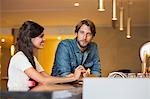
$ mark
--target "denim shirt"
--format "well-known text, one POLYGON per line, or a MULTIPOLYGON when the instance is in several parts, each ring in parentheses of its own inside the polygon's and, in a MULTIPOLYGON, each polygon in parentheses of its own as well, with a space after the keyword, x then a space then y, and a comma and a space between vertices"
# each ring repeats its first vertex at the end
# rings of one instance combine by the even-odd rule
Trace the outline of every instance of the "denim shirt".
POLYGON ((77 45, 77 41, 76 38, 74 39, 67 39, 60 42, 58 46, 56 51, 54 63, 52 71, 52 76, 65 76, 71 73, 74 73, 75 69, 80 65, 83 65, 85 69, 90 69, 90 73, 93 74, 98 75, 96 76, 101 76, 101 72, 100 61, 96 43, 92 42, 88 45, 87 49, 82 53, 77 45))

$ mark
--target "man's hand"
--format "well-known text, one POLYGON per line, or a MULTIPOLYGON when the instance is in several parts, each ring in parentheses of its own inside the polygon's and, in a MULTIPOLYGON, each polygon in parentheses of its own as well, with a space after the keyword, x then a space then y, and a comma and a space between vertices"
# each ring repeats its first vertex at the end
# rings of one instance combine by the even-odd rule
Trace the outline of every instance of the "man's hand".
POLYGON ((85 73, 83 73, 83 77, 88 77, 90 74, 90 69, 87 69, 85 73))
MULTIPOLYGON (((81 79, 79 78, 83 75, 82 74, 86 72, 85 68, 83 66, 79 65, 75 70, 75 71, 73 75, 74 76, 76 80, 81 79)), ((69 76, 72 76, 72 74, 69 74, 69 76)))
POLYGON ((87 77, 90 75, 90 69, 87 69, 87 70, 83 67, 85 66, 80 65, 76 68, 78 68, 82 69, 82 74, 81 72, 80 80, 82 80, 82 78, 87 77))
POLYGON ((73 76, 77 78, 77 79, 83 81, 81 80, 85 77, 87 77, 91 74, 88 73, 90 72, 88 68, 87 70, 83 67, 85 66, 79 65, 75 70, 75 71, 76 72, 72 73, 69 74, 65 76, 67 77, 73 77, 73 76))

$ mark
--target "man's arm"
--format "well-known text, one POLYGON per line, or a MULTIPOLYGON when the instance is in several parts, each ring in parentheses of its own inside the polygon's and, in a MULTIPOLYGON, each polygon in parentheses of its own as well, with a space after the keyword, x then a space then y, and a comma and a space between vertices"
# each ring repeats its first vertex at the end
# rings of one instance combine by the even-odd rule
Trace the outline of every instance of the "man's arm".
POLYGON ((94 53, 93 60, 93 65, 90 72, 92 73, 90 74, 97 76, 101 76, 101 68, 99 55, 97 47, 97 46, 96 44, 93 48, 93 55, 94 53))
POLYGON ((52 73, 52 76, 65 76, 71 73, 70 59, 69 56, 70 56, 68 50, 69 52, 69 45, 67 43, 61 42, 60 42, 57 48, 55 56, 54 65, 52 73))

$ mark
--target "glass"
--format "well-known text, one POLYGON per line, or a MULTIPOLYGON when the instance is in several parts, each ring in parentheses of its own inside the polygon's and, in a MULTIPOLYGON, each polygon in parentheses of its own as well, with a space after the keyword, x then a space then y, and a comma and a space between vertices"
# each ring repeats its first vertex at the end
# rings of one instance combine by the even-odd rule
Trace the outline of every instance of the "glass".
POLYGON ((137 78, 145 78, 145 74, 143 73, 137 73, 137 78))
POLYGON ((150 73, 145 73, 145 77, 148 78, 150 78, 150 73))
POLYGON ((127 77, 128 75, 128 78, 136 78, 136 73, 128 73, 127 77))

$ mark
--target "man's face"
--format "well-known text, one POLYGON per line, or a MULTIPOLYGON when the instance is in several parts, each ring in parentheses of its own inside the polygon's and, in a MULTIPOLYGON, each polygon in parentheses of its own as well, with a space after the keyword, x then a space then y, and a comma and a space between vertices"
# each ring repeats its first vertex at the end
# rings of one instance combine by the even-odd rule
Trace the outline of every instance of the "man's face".
POLYGON ((92 41, 93 37, 93 34, 91 32, 90 27, 84 24, 83 24, 79 30, 78 33, 76 33, 77 40, 79 47, 84 48, 86 48, 88 44, 92 41))

